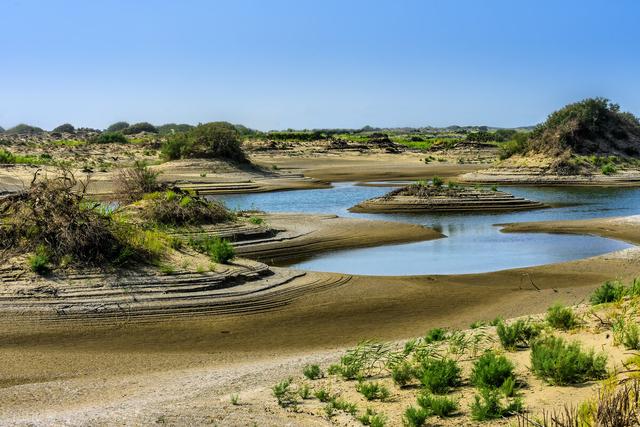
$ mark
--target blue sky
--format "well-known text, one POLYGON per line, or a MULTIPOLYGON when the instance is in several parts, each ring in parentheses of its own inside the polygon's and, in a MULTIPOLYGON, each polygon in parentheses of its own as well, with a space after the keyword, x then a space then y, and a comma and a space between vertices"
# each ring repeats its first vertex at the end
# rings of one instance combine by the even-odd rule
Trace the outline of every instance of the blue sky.
POLYGON ((23 121, 50 129, 63 122, 102 128, 117 120, 190 123, 225 120, 261 129, 381 126, 410 126, 464 124, 483 124, 504 127, 535 124, 566 103, 592 96, 605 96, 620 104, 623 109, 640 115, 639 1, 458 0, 388 1, 309 0, 285 1, 111 0, 0 0, 2 20, 0 27, 0 126, 8 127, 23 121))

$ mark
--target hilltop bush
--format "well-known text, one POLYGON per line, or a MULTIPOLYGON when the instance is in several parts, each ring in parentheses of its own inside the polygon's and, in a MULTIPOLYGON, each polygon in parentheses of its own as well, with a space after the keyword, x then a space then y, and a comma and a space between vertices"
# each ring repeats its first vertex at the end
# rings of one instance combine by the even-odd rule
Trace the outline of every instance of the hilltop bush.
POLYGON ((111 133, 116 132, 120 132, 129 127, 129 123, 124 121, 120 121, 120 122, 113 123, 113 124, 107 127, 106 132, 110 132, 111 133))
POLYGON ((143 132, 154 133, 158 133, 158 129, 150 123, 146 122, 136 123, 131 125, 126 128, 122 129, 121 132, 126 135, 132 135, 137 134, 143 132))
POLYGON ((75 127, 69 123, 65 123, 53 129, 52 132, 57 133, 74 133, 75 131, 75 127))
POLYGON ((246 157, 241 147, 241 143, 238 131, 233 125, 225 122, 213 122, 199 125, 186 133, 178 133, 169 136, 163 145, 161 150, 163 157, 169 160, 184 158, 222 158, 240 162, 247 162, 246 157))
POLYGON ((189 124, 183 124, 169 123, 157 127, 158 133, 161 135, 166 135, 178 133, 185 133, 189 131, 195 127, 189 124))
POLYGON ((5 133, 8 134, 39 134, 44 132, 44 130, 38 127, 25 124, 20 124, 18 125, 13 127, 6 130, 5 133))
POLYGON ((552 155, 558 155, 568 150, 574 153, 583 155, 596 154, 606 154, 637 155, 640 141, 640 123, 631 113, 621 113, 619 105, 612 103, 607 98, 589 98, 575 103, 569 104, 561 109, 552 113, 543 124, 536 127, 531 135, 530 149, 552 155))
POLYGON ((128 139, 120 132, 103 132, 91 139, 91 142, 96 143, 104 144, 109 143, 127 143, 128 139))
POLYGON ((556 385, 579 384, 589 380, 596 380, 606 377, 606 355, 595 355, 594 351, 586 352, 582 350, 579 343, 567 343, 562 338, 551 336, 533 342, 531 348, 531 367, 533 374, 552 384, 556 385))

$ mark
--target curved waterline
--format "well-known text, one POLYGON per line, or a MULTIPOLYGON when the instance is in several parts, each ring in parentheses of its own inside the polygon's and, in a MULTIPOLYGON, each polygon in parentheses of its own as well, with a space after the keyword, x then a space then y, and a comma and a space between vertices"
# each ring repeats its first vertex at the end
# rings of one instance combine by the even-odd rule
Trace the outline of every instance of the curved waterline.
POLYGON ((487 272, 520 267, 527 267, 576 260, 631 247, 626 242, 592 236, 563 235, 542 233, 501 233, 498 224, 517 222, 580 219, 640 214, 640 189, 630 188, 558 187, 505 187, 505 190, 519 196, 563 207, 525 212, 468 214, 351 214, 347 209, 362 200, 384 194, 390 188, 381 187, 359 186, 352 183, 339 183, 329 189, 221 196, 230 207, 241 209, 253 208, 268 211, 297 211, 311 213, 332 213, 343 216, 390 220, 422 224, 442 232, 448 238, 425 242, 336 251, 317 255, 309 259, 289 266, 309 270, 374 275, 462 274, 487 272))

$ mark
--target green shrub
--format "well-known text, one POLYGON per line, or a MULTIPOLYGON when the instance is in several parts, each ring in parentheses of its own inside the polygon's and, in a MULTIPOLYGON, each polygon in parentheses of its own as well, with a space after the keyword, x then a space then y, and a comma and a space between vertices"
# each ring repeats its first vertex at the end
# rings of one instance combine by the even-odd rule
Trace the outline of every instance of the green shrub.
POLYGON ((239 395, 237 394, 232 394, 230 397, 230 403, 235 406, 239 405, 239 395))
POLYGON ((479 394, 474 395, 474 400, 471 405, 471 416, 473 420, 480 421, 484 421, 501 418, 508 416, 514 415, 523 411, 523 405, 520 399, 507 400, 499 390, 484 388, 479 391, 479 394))
POLYGON ((417 401, 420 406, 430 414, 436 415, 442 418, 451 416, 458 410, 459 406, 457 401, 444 396, 435 396, 427 392, 423 392, 418 396, 417 401))
POLYGON ((460 385, 460 376, 461 370, 456 361, 451 359, 445 358, 439 358, 429 357, 422 360, 417 372, 417 376, 423 386, 429 391, 436 394, 445 394, 452 388, 460 385))
POLYGON ((307 378, 311 380, 314 380, 322 377, 323 376, 322 372, 320 368, 317 364, 313 364, 309 365, 306 365, 303 369, 303 375, 307 378))
POLYGON ((513 351, 520 347, 521 348, 525 348, 529 346, 532 339, 536 338, 541 333, 541 325, 532 322, 528 320, 526 321, 521 319, 508 325, 502 320, 497 326, 496 331, 503 347, 509 351, 513 351))
POLYGON ((547 310, 546 321, 554 328, 566 331, 575 327, 578 325, 578 320, 574 312, 570 307, 566 307, 559 303, 556 303, 547 310))
POLYGON ((534 342, 531 347, 531 369, 536 376, 552 384, 558 385, 579 384, 589 380, 600 379, 606 377, 606 355, 595 355, 593 351, 583 352, 578 342, 566 343, 562 338, 550 336, 534 342))
POLYGON ((446 338, 447 333, 445 329, 441 328, 432 328, 432 329, 428 331, 424 339, 425 343, 429 344, 431 343, 445 340, 446 338))
POLYGON ((390 368, 391 376, 395 384, 401 387, 405 386, 413 379, 414 375, 414 368, 410 363, 406 361, 402 361, 402 362, 395 364, 390 368))
POLYGON ((384 427, 387 422, 387 418, 384 414, 375 412, 372 408, 367 408, 364 414, 356 418, 362 425, 374 427, 384 427))
POLYGON ((601 173, 605 175, 611 175, 617 173, 617 169, 615 165, 611 163, 610 163, 603 165, 601 168, 601 173))
POLYGON ((168 123, 170 124, 165 124, 157 127, 158 133, 162 135, 166 135, 178 133, 184 133, 194 128, 194 126, 189 124, 184 124, 168 123))
POLYGON ((120 132, 103 132, 97 136, 92 139, 91 142, 96 143, 104 144, 109 143, 127 143, 128 139, 120 132))
POLYGON ((613 302, 621 300, 625 293, 625 288, 623 284, 617 281, 607 281, 593 292, 590 298, 591 305, 594 305, 613 302))
POLYGON ((29 265, 31 270, 36 273, 41 274, 45 274, 50 271, 49 263, 50 261, 49 256, 47 252, 47 248, 43 245, 40 245, 36 248, 36 252, 29 259, 29 265))
POLYGON ((122 121, 111 124, 106 130, 106 132, 112 132, 110 133, 116 132, 120 132, 129 127, 129 123, 122 121))
POLYGON ((290 378, 280 382, 273 387, 272 390, 273 395, 277 398, 278 405, 284 408, 292 406, 295 407, 298 402, 297 395, 291 386, 292 384, 292 379, 290 378))
POLYGON ((176 160, 181 158, 186 157, 189 152, 190 148, 190 140, 187 134, 183 133, 177 133, 169 136, 167 138, 163 143, 161 147, 160 154, 163 159, 168 160, 176 160))
POLYGON ((477 388, 500 388, 509 379, 514 377, 514 366, 505 356, 499 355, 492 351, 487 351, 474 362, 471 375, 471 381, 477 388))
POLYGON ((356 385, 356 390, 364 396, 366 400, 386 400, 390 395, 389 391, 385 386, 380 384, 377 382, 359 382, 357 386, 356 385))
POLYGON ((416 408, 412 406, 406 409, 403 418, 403 424, 408 427, 419 427, 424 426, 429 414, 425 409, 421 408, 416 408))

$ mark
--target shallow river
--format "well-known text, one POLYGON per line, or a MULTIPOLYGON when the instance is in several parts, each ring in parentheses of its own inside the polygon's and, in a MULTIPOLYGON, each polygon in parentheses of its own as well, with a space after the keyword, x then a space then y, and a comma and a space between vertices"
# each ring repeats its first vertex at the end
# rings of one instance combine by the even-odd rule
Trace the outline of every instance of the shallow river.
POLYGON ((542 233, 501 233, 497 223, 573 219, 640 214, 640 188, 549 187, 502 187, 501 189, 515 195, 560 206, 554 208, 522 212, 490 214, 351 214, 347 209, 363 200, 381 195, 389 191, 390 187, 374 187, 360 186, 349 183, 336 183, 335 188, 221 196, 229 207, 237 209, 258 209, 270 212, 334 213, 343 216, 400 221, 422 224, 440 231, 449 237, 432 241, 329 252, 290 266, 308 270, 376 275, 399 275, 476 273, 561 262, 593 256, 629 247, 625 242, 590 236, 557 235, 542 233))

